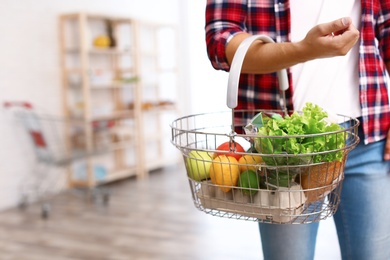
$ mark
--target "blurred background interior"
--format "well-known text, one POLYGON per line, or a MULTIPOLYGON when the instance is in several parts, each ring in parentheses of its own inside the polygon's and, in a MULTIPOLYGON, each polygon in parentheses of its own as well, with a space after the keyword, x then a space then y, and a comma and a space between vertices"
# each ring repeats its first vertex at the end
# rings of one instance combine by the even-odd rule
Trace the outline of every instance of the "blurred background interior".
MULTIPOLYGON (((0 157, 0 259, 209 259, 221 257, 228 259, 261 259, 261 250, 256 223, 216 218, 197 211, 193 206, 183 163, 180 154, 170 142, 170 122, 179 117, 196 113, 225 110, 227 73, 214 71, 207 58, 204 39, 204 10, 206 1, 172 0, 161 1, 117 0, 56 0, 22 1, 0 0, 0 30, 2 34, 0 73, 0 157)), ((333 227, 330 219, 321 226, 316 259, 337 259, 339 255, 333 227)))

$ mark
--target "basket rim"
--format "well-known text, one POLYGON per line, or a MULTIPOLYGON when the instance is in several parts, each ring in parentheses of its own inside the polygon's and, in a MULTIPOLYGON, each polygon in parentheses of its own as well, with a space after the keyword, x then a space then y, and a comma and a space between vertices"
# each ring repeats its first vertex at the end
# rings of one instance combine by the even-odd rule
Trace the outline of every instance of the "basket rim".
MULTIPOLYGON (((279 136, 272 136, 256 134, 239 134, 234 132, 224 133, 216 133, 204 131, 199 131, 195 129, 184 129, 177 126, 177 123, 183 120, 203 116, 214 115, 223 113, 244 112, 256 112, 258 113, 263 112, 268 113, 273 112, 282 113, 282 110, 268 110, 264 109, 252 110, 244 110, 246 109, 239 110, 233 109, 233 111, 226 110, 211 112, 207 112, 192 114, 180 117, 172 121, 170 124, 171 129, 179 131, 183 133, 192 133, 210 135, 210 134, 217 135, 225 136, 234 138, 235 137, 241 137, 245 138, 249 137, 264 138, 270 139, 287 138, 299 138, 316 137, 321 136, 341 133, 346 132, 350 132, 354 129, 358 127, 360 123, 359 119, 349 116, 341 114, 334 114, 340 118, 344 118, 344 122, 350 121, 352 122, 348 127, 344 127, 339 130, 320 133, 310 134, 295 135, 279 136)), ((291 112, 295 112, 302 113, 302 111, 288 111, 291 112)), ((222 127, 232 127, 227 124, 222 127)), ((342 122, 337 124, 342 124, 342 122)))

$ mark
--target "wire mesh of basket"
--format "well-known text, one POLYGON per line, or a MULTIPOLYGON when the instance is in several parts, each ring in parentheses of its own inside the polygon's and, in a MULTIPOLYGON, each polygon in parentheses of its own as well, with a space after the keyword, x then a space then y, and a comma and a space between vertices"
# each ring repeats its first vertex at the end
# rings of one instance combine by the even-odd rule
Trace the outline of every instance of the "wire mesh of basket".
POLYGON ((359 142, 358 131, 359 120, 343 115, 333 115, 333 121, 339 122, 341 127, 330 131, 312 134, 271 136, 260 134, 256 131, 244 131, 255 117, 263 115, 272 119, 273 115, 286 115, 303 112, 287 111, 284 92, 288 87, 287 72, 283 70, 277 73, 282 97, 281 104, 282 109, 277 111, 261 110, 237 110, 238 81, 243 60, 247 50, 254 40, 260 39, 266 42, 274 42, 268 36, 251 36, 241 44, 233 59, 229 76, 227 106, 233 110, 184 116, 175 120, 171 123, 172 135, 171 142, 182 152, 193 200, 196 208, 213 216, 277 224, 306 224, 326 219, 335 213, 339 204, 345 165, 348 154, 359 142), (328 149, 317 149, 319 145, 328 149))

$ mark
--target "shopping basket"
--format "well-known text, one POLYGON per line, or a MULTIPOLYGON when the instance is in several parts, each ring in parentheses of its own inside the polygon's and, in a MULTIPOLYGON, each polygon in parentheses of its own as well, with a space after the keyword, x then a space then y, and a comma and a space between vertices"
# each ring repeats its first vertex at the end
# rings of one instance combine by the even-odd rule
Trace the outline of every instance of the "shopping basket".
MULTIPOLYGON (((283 115, 302 112, 287 111, 285 97, 281 98, 281 110, 274 111, 266 110, 237 110, 238 81, 244 56, 249 47, 257 38, 272 44, 273 40, 266 36, 260 35, 250 37, 241 44, 233 59, 229 75, 228 86, 227 105, 232 111, 197 114, 178 118, 171 123, 172 137, 171 141, 182 153, 195 207, 208 214, 221 217, 277 224, 303 224, 317 222, 333 216, 339 204, 345 165, 348 154, 359 142, 357 130, 359 123, 357 119, 341 115, 333 115, 342 126, 335 130, 315 134, 272 136, 266 136, 254 131, 248 131, 260 114, 271 120, 279 118, 283 115), (298 153, 280 152, 276 146, 290 147, 305 142, 306 149, 298 153), (319 150, 314 146, 320 143, 330 143, 337 142, 337 146, 329 150, 319 150), (329 162, 324 158, 336 158, 329 162), (241 133, 240 129, 247 130, 241 133)), ((286 70, 277 72, 282 96, 288 87, 287 74, 286 70)))

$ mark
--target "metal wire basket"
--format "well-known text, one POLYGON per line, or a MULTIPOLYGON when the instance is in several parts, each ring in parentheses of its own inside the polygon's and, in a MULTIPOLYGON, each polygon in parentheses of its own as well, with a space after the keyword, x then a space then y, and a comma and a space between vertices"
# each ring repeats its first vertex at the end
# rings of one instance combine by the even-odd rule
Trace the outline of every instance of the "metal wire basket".
POLYGON ((172 135, 172 142, 182 153, 195 207, 204 212, 216 216, 237 219, 279 224, 306 224, 326 219, 335 213, 339 204, 346 159, 349 152, 359 143, 358 130, 359 120, 347 116, 336 115, 338 122, 343 122, 341 129, 324 133, 293 136, 263 136, 255 132, 243 134, 236 130, 243 129, 251 119, 260 113, 267 115, 278 114, 290 114, 294 111, 287 111, 284 92, 288 87, 287 72, 283 70, 278 72, 278 76, 282 99, 280 111, 258 110, 236 110, 237 103, 238 81, 243 60, 249 47, 255 40, 260 39, 266 42, 274 42, 268 36, 251 36, 241 44, 233 59, 229 76, 227 105, 232 111, 199 114, 182 117, 175 120, 171 123, 172 135), (309 148, 299 153, 277 152, 276 145, 288 146, 304 141, 309 148), (334 138, 338 141, 342 140, 341 145, 326 151, 319 151, 313 146, 317 142, 330 142, 334 138), (330 161, 325 159, 336 155, 337 160, 330 161))

